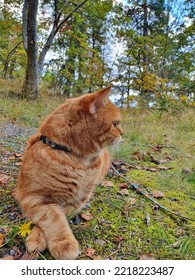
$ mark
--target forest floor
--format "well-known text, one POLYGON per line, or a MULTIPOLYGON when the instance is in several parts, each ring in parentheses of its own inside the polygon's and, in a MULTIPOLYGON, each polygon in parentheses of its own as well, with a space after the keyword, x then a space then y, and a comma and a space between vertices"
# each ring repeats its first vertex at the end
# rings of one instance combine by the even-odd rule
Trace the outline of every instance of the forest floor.
MULTIPOLYGON (((80 244, 81 253, 78 259, 195 259, 195 133, 194 110, 186 109, 174 113, 166 112, 161 113, 154 110, 122 109, 122 124, 124 132, 123 141, 120 147, 110 149, 113 158, 112 167, 104 181, 97 188, 90 202, 80 215, 70 221, 71 228, 80 244)), ((21 164, 22 154, 28 137, 33 134, 46 115, 59 104, 60 100, 50 99, 43 99, 37 102, 18 101, 12 98, 0 98, 1 121, 0 126, 0 222, 0 258, 9 259, 53 259, 48 251, 40 253, 36 252, 32 254, 28 253, 25 246, 25 239, 22 234, 29 230, 24 217, 13 195, 13 190, 16 184, 18 171, 21 164)))

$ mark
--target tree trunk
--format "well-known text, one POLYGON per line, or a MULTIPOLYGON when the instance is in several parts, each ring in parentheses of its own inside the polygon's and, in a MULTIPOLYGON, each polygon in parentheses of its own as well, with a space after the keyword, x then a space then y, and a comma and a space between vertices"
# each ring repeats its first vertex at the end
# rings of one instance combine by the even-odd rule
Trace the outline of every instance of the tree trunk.
POLYGON ((144 0, 143 5, 144 12, 143 25, 143 30, 144 44, 143 61, 143 66, 145 67, 146 71, 148 71, 149 65, 148 48, 148 46, 146 42, 148 35, 148 13, 147 0, 144 0))
POLYGON ((140 91, 143 101, 149 102, 148 101, 148 90, 146 89, 144 89, 144 78, 147 74, 149 70, 149 65, 148 48, 147 42, 148 32, 148 11, 147 0, 144 0, 143 3, 143 35, 144 39, 143 52, 143 73, 142 77, 143 85, 142 83, 141 93, 140 91))
POLYGON ((38 0, 25 0, 24 3, 23 11, 23 15, 27 15, 27 24, 23 21, 24 26, 23 27, 23 38, 28 38, 24 40, 24 45, 27 55, 27 65, 25 79, 22 90, 22 98, 31 98, 36 99, 38 96, 38 73, 37 52, 37 22, 36 20, 37 16, 38 4, 38 0))
POLYGON ((62 14, 63 9, 66 7, 66 2, 60 13, 58 10, 58 0, 54 0, 55 10, 55 14, 53 27, 51 32, 48 37, 45 44, 40 52, 39 60, 37 57, 37 25, 36 21, 38 6, 38 0, 24 0, 23 11, 23 39, 24 47, 26 51, 28 59, 27 62, 27 66, 26 70, 25 81, 23 85, 22 94, 22 98, 38 98, 38 87, 39 79, 41 76, 44 60, 47 53, 50 48, 57 33, 60 29, 71 17, 79 8, 85 4, 88 0, 83 1, 75 7, 71 13, 67 15, 64 19, 60 21, 62 14))
POLYGON ((161 76, 164 80, 166 77, 165 69, 166 63, 166 59, 168 46, 169 32, 170 26, 169 28, 170 18, 170 8, 168 8, 166 19, 166 27, 165 40, 163 52, 162 65, 161 76))

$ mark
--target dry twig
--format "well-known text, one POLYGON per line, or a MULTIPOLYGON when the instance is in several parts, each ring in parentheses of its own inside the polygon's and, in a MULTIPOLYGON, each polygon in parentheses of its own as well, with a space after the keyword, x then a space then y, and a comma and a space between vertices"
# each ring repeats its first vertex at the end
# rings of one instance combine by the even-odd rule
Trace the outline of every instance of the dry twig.
POLYGON ((134 183, 132 183, 123 175, 119 172, 118 171, 112 164, 111 167, 113 171, 114 171, 116 175, 120 177, 130 186, 131 186, 132 189, 137 191, 138 193, 143 195, 148 199, 165 211, 182 219, 193 221, 195 221, 195 219, 192 219, 174 212, 164 206, 155 200, 141 189, 140 186, 134 183))

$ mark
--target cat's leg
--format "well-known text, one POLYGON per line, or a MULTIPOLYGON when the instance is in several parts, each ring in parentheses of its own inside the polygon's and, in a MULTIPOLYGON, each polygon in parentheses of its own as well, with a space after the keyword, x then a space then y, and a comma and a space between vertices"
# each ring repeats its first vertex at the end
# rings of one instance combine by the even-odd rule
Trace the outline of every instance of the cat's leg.
POLYGON ((54 258, 59 259, 75 259, 79 254, 78 243, 75 238, 70 228, 67 220, 64 214, 63 210, 59 205, 53 204, 49 204, 45 205, 41 205, 32 207, 28 211, 28 217, 32 222, 40 227, 44 233, 47 243, 50 252, 54 258))
POLYGON ((29 252, 31 252, 35 250, 38 250, 40 252, 44 251, 47 247, 47 244, 44 233, 41 229, 41 228, 36 225, 35 225, 32 230, 31 232, 28 236, 26 240, 26 245, 29 252))

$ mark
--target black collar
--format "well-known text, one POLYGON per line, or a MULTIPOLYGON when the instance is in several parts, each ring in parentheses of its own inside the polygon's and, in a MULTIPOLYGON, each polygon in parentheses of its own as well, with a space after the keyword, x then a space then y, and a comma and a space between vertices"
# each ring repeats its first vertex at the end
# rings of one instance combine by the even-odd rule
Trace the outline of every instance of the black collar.
POLYGON ((42 135, 41 134, 40 141, 41 141, 45 144, 49 145, 50 146, 55 149, 60 150, 62 150, 66 152, 70 152, 70 150, 65 146, 60 145, 48 139, 46 136, 42 135))

